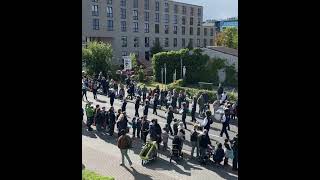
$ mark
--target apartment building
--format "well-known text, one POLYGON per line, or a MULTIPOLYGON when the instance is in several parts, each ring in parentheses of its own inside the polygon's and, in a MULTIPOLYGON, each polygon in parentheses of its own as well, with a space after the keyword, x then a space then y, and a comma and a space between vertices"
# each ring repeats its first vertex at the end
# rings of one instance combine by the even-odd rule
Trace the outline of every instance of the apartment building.
POLYGON ((178 50, 187 46, 189 42, 195 47, 214 46, 214 26, 203 26, 203 7, 169 0, 82 0, 82 35, 83 45, 90 41, 101 41, 111 43, 114 51, 114 63, 122 63, 122 56, 126 56, 134 52, 141 62, 151 60, 150 49, 157 40, 163 48, 169 50, 178 50))

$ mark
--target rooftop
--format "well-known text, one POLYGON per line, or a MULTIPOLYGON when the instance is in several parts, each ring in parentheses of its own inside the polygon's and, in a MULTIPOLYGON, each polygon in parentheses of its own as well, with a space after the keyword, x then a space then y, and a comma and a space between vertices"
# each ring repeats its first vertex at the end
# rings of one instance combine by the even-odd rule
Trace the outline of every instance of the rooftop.
POLYGON ((193 6, 202 7, 202 6, 194 4, 185 3, 180 1, 174 0, 169 0, 169 1, 181 4, 190 5, 188 6, 193 6))
POLYGON ((220 46, 207 46, 207 49, 209 49, 221 52, 227 54, 232 55, 238 57, 238 50, 236 49, 226 47, 220 46))
POLYGON ((205 22, 201 25, 204 26, 214 26, 216 24, 213 23, 205 22))

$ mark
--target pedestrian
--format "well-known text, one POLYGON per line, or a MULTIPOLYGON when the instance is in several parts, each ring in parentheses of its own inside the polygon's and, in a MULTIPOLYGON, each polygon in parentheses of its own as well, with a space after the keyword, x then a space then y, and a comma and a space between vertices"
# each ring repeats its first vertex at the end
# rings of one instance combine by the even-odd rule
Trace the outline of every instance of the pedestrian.
POLYGON ((142 89, 143 105, 144 104, 146 99, 147 93, 147 89, 145 85, 144 85, 142 89))
POLYGON ((123 84, 120 84, 119 97, 120 100, 123 100, 125 96, 125 92, 123 84))
POLYGON ((166 98, 166 109, 168 109, 170 105, 172 108, 172 103, 171 105, 172 100, 172 96, 171 91, 168 91, 166 98))
POLYGON ((182 91, 181 90, 178 96, 178 108, 181 109, 182 99, 183 99, 182 95, 182 91))
POLYGON ((204 103, 203 94, 201 94, 197 101, 197 102, 199 106, 199 115, 202 116, 203 116, 204 107, 204 103))
POLYGON ((102 109, 101 116, 102 114, 102 126, 105 131, 107 131, 107 127, 109 124, 109 120, 108 113, 105 108, 104 106, 102 109))
POLYGON ((127 100, 125 99, 124 98, 121 108, 122 112, 126 111, 127 100))
POLYGON ((135 116, 138 116, 139 118, 139 112, 138 112, 140 104, 140 100, 141 100, 139 95, 138 95, 135 101, 135 116))
POLYGON ((133 100, 134 92, 134 86, 133 82, 131 82, 129 88, 129 92, 131 100, 133 100))
POLYGON ((107 79, 103 76, 101 80, 101 84, 104 96, 105 95, 107 95, 106 80, 107 79))
POLYGON ((122 114, 122 110, 120 109, 118 109, 117 112, 116 116, 116 120, 118 120, 119 116, 122 114))
POLYGON ((168 112, 166 113, 166 117, 168 128, 168 129, 170 132, 171 136, 173 136, 173 132, 171 127, 171 123, 174 118, 173 112, 173 108, 174 107, 170 106, 168 112))
POLYGON ((220 134, 221 137, 223 137, 223 133, 225 133, 228 140, 229 138, 229 136, 227 131, 228 123, 227 118, 224 114, 221 121, 222 121, 222 128, 220 134))
POLYGON ((135 137, 137 126, 137 121, 139 118, 140 117, 137 116, 133 117, 131 122, 133 131, 133 139, 135 137))
POLYGON ((154 94, 153 107, 153 114, 156 114, 157 116, 157 107, 159 103, 158 96, 158 94, 156 93, 154 94))
POLYGON ((210 110, 207 110, 205 114, 206 116, 204 120, 205 121, 207 122, 205 126, 204 125, 204 129, 206 129, 208 133, 210 129, 210 125, 213 123, 212 114, 210 110))
POLYGON ((188 108, 185 102, 182 103, 182 109, 183 107, 182 112, 182 121, 185 127, 186 130, 187 128, 186 123, 185 119, 186 121, 187 111, 188 113, 188 108))
POLYGON ((127 153, 129 148, 131 148, 131 144, 132 142, 131 138, 127 135, 126 134, 125 130, 122 130, 120 134, 122 135, 118 138, 118 139, 117 143, 118 147, 119 148, 121 153, 122 161, 120 165, 123 166, 124 164, 124 158, 125 156, 128 161, 131 168, 132 166, 132 162, 129 157, 127 153))
POLYGON ((146 100, 145 103, 143 111, 143 115, 146 116, 148 116, 149 102, 150 101, 146 100))
POLYGON ((92 90, 95 101, 97 99, 97 95, 98 83, 99 82, 95 81, 93 83, 93 89, 92 90))
POLYGON ((87 119, 87 121, 86 126, 87 124, 88 131, 92 131, 93 130, 91 126, 93 124, 94 114, 94 110, 93 106, 89 105, 91 104, 89 103, 87 104, 86 104, 85 108, 87 119))
POLYGON ((220 100, 220 104, 224 104, 228 99, 228 97, 227 92, 224 91, 222 95, 220 100))
POLYGON ((113 89, 111 89, 110 92, 109 96, 110 100, 110 105, 113 106, 115 97, 115 93, 113 89))
POLYGON ((181 139, 181 150, 183 147, 183 143, 185 140, 185 132, 183 127, 183 123, 181 122, 178 128, 178 135, 177 133, 178 137, 182 138, 181 139))
POLYGON ((103 123, 103 118, 104 118, 102 114, 102 112, 99 107, 96 111, 95 119, 96 129, 99 133, 102 129, 103 123))
POLYGON ((137 124, 136 122, 137 126, 137 138, 138 138, 142 137, 140 136, 141 130, 142 123, 141 125, 143 117, 140 118, 137 118, 137 124))
POLYGON ((196 121, 195 115, 197 103, 197 99, 195 95, 193 98, 192 105, 191 117, 192 117, 191 121, 194 122, 196 121))
POLYGON ((110 89, 109 82, 109 78, 107 78, 106 83, 106 95, 109 96, 109 87, 110 89))
POLYGON ((114 83, 114 87, 113 87, 115 91, 115 97, 118 97, 118 84, 116 80, 114 83))
POLYGON ((196 156, 198 159, 199 155, 199 140, 198 142, 199 137, 198 139, 199 133, 197 131, 197 126, 194 126, 194 129, 192 133, 191 132, 190 140, 192 147, 191 154, 191 158, 193 158, 195 147, 196 149, 196 156))
POLYGON ((151 122, 151 124, 149 126, 150 140, 153 141, 157 141, 157 134, 155 125, 156 123, 156 119, 152 119, 151 122))
POLYGON ((237 171, 238 169, 238 133, 231 142, 232 144, 233 156, 234 154, 233 161, 233 165, 232 170, 237 171))
POLYGON ((161 136, 162 132, 160 125, 158 123, 157 119, 155 119, 155 131, 157 136, 156 141, 157 141, 158 149, 160 148, 160 144, 162 140, 161 136))
POLYGON ((224 165, 227 166, 228 166, 228 161, 229 159, 233 159, 233 151, 230 146, 229 141, 228 139, 225 139, 224 148, 225 146, 225 152, 224 165))
POLYGON ((202 164, 205 164, 205 161, 204 161, 208 147, 208 145, 211 145, 211 142, 209 137, 208 134, 207 130, 205 129, 202 134, 201 134, 199 138, 199 142, 200 154, 201 158, 200 160, 202 164))
POLYGON ((223 92, 224 90, 220 82, 219 85, 219 86, 217 90, 217 100, 220 100, 223 92))
POLYGON ((146 117, 144 116, 142 123, 142 133, 141 131, 142 135, 142 139, 145 145, 146 143, 146 139, 149 132, 149 123, 146 117))
POLYGON ((113 136, 115 126, 116 122, 116 118, 114 110, 114 107, 111 106, 108 113, 109 125, 109 135, 112 136, 113 136))
POLYGON ((82 101, 84 96, 85 96, 86 100, 87 101, 88 101, 87 96, 87 87, 84 81, 82 83, 82 101))
POLYGON ((177 100, 178 96, 174 88, 173 93, 173 94, 171 98, 171 107, 172 105, 174 112, 176 110, 177 104, 177 100))
POLYGON ((121 134, 122 131, 120 130, 124 130, 127 131, 127 121, 125 119, 125 115, 123 114, 121 114, 118 119, 117 122, 118 133, 118 137, 119 137, 123 134, 121 134))
POLYGON ((167 144, 168 144, 169 133, 168 135, 169 131, 168 128, 163 128, 163 133, 161 134, 163 145, 163 151, 166 151, 168 146, 167 144))
POLYGON ((224 156, 225 158, 225 153, 222 147, 222 144, 220 143, 219 142, 218 147, 213 156, 213 159, 214 163, 220 165, 220 164, 223 160, 224 156))
POLYGON ((97 116, 98 112, 100 112, 100 106, 98 105, 96 105, 96 107, 94 111, 94 121, 93 125, 96 126, 97 116))
POLYGON ((225 114, 226 120, 227 128, 230 132, 230 127, 231 113, 231 105, 227 105, 227 107, 225 109, 225 114))
POLYGON ((160 108, 164 105, 164 103, 165 95, 163 89, 161 89, 160 92, 160 104, 159 102, 160 108))
POLYGON ((177 119, 174 119, 173 127, 174 135, 177 135, 178 133, 178 123, 179 123, 177 119))

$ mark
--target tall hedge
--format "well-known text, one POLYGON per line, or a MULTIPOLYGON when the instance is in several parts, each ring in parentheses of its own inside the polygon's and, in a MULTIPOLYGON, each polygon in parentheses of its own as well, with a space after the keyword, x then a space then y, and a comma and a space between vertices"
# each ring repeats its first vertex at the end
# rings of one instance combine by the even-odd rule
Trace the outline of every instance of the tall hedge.
POLYGON ((206 64, 209 59, 209 56, 200 54, 198 49, 195 49, 191 51, 193 53, 189 54, 189 49, 182 49, 178 51, 161 52, 154 55, 153 56, 152 61, 153 67, 153 71, 157 82, 161 82, 161 68, 163 68, 165 63, 166 64, 167 70, 167 83, 171 83, 173 80, 173 75, 176 69, 177 77, 177 79, 181 79, 181 58, 182 60, 183 66, 186 66, 186 82, 189 83, 196 83, 200 81, 202 81, 203 77, 206 76, 205 69, 206 71, 206 64))

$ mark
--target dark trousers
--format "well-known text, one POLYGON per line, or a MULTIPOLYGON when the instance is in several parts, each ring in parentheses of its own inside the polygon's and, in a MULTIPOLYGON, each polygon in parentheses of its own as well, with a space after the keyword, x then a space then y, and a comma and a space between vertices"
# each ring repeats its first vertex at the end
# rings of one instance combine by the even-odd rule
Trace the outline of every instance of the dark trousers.
POLYGON ((155 104, 153 107, 153 114, 156 114, 157 116, 157 106, 155 104))
POLYGON ((140 108, 135 108, 135 116, 138 116, 139 117, 138 109, 140 108))
POLYGON ((195 111, 197 110, 193 109, 192 109, 191 113, 192 119, 192 121, 196 121, 195 115, 195 111))
POLYGON ((88 129, 92 129, 91 126, 93 123, 93 117, 87 117, 87 125, 88 129))
POLYGON ((182 116, 182 121, 185 127, 186 130, 187 128, 186 123, 185 118, 186 120, 186 116, 182 116))
POLYGON ((173 133, 171 126, 171 122, 167 122, 169 131, 170 131, 171 136, 173 133))
POLYGON ((110 104, 112 107, 114 103, 114 99, 110 99, 110 104))
POLYGON ((111 136, 112 136, 114 132, 115 124, 110 124, 109 133, 111 136))
POLYGON ((236 170, 238 169, 238 153, 234 151, 233 165, 233 168, 231 169, 236 170))
POLYGON ((132 128, 133 130, 133 137, 135 137, 136 132, 136 128, 132 128))
POLYGON ((87 101, 87 97, 86 90, 82 90, 82 99, 84 95, 87 101))
POLYGON ((93 89, 92 93, 93 92, 94 99, 97 99, 97 90, 93 89))
POLYGON ((137 137, 140 138, 140 134, 141 128, 137 128, 137 137))
POLYGON ((223 135, 223 133, 225 133, 228 140, 229 138, 229 136, 227 130, 227 123, 223 123, 222 126, 223 124, 222 129, 220 133, 221 138, 223 135))
POLYGON ((142 139, 145 144, 146 142, 146 137, 147 139, 148 132, 142 132, 142 139))

